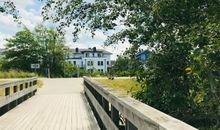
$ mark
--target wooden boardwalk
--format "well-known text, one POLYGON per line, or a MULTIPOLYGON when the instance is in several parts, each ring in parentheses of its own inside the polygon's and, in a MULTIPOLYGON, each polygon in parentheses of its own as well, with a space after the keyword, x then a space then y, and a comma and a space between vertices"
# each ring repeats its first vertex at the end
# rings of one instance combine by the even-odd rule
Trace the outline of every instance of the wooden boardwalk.
POLYGON ((0 117, 0 130, 99 130, 98 125, 93 115, 85 97, 83 93, 83 79, 43 79, 44 83, 43 88, 39 89, 35 96, 32 97, 0 117))

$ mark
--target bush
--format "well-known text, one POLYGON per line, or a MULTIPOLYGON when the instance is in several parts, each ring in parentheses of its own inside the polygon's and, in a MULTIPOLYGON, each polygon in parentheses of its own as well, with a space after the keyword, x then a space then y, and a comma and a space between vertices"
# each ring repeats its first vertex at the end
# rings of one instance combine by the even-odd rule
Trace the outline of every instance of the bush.
POLYGON ((66 63, 65 66, 64 77, 77 77, 79 76, 78 72, 79 74, 79 68, 76 66, 72 64, 68 63, 66 63))

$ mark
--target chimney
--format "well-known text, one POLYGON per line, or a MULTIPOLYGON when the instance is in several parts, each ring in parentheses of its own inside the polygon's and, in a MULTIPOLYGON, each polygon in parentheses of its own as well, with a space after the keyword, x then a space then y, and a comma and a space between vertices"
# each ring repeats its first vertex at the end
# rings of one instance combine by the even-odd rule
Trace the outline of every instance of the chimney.
POLYGON ((75 52, 78 53, 79 51, 79 49, 77 48, 75 48, 75 52))
POLYGON ((93 51, 95 52, 96 51, 96 47, 93 47, 93 51))

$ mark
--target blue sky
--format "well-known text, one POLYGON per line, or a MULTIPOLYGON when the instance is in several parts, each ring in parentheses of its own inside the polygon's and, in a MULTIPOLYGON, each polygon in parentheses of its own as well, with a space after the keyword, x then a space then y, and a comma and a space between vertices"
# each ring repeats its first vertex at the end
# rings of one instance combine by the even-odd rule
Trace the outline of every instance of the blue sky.
MULTIPOLYGON (((112 58, 114 60, 116 59, 116 55, 118 55, 122 53, 129 45, 128 43, 116 45, 105 47, 103 44, 107 37, 100 31, 97 31, 95 37, 91 39, 91 35, 89 32, 83 31, 79 36, 80 39, 75 43, 72 42, 72 33, 73 27, 70 27, 66 29, 66 33, 65 37, 66 41, 66 44, 72 48, 78 47, 81 48, 87 48, 96 46, 98 48, 102 48, 113 53, 112 58)), ((39 0, 12 0, 15 4, 18 10, 19 10, 19 14, 21 18, 22 23, 30 29, 32 30, 35 26, 42 23, 43 21, 41 15, 41 9, 43 5, 39 0)), ((6 15, 0 14, 0 48, 4 48, 5 40, 7 38, 9 38, 13 36, 17 32, 22 29, 22 26, 20 26, 16 23, 14 22, 12 17, 6 15)), ((49 25, 53 24, 47 23, 45 24, 49 25)))

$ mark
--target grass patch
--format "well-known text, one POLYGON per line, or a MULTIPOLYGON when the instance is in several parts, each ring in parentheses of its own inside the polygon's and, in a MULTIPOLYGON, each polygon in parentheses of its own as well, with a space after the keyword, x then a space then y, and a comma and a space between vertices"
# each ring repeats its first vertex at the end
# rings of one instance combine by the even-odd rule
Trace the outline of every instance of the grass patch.
POLYGON ((14 70, 9 70, 11 71, 0 71, 0 78, 28 78, 38 76, 34 73, 26 72, 14 70))
POLYGON ((114 89, 116 89, 131 96, 134 92, 136 92, 141 89, 141 87, 140 83, 137 82, 136 79, 116 79, 112 80, 106 79, 95 79, 99 82, 106 85, 106 86, 110 87, 114 89))

